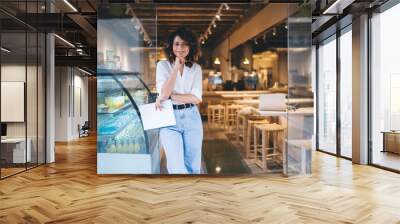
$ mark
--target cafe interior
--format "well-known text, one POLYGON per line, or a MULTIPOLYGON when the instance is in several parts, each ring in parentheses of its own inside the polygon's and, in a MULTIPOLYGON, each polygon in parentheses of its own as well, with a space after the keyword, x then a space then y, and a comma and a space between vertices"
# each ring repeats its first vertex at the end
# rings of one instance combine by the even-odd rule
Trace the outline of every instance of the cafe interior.
MULTIPOLYGON (((145 91, 132 91, 136 102, 140 104, 147 100, 138 100, 141 94, 147 95, 147 99, 154 97, 156 90, 155 85, 156 63, 167 58, 163 50, 168 34, 179 27, 185 27, 192 30, 198 37, 201 53, 198 58, 198 64, 202 66, 203 98, 199 106, 204 128, 203 155, 202 173, 207 174, 310 173, 311 149, 313 135, 314 109, 313 91, 310 64, 311 46, 310 37, 305 24, 312 22, 305 19, 311 16, 306 13, 295 15, 290 14, 290 4, 240 3, 223 3, 157 4, 137 3, 135 4, 116 4, 100 6, 98 14, 98 88, 102 89, 101 71, 114 70, 135 71, 145 85, 145 91), (292 17, 302 22, 291 23, 287 20, 292 17)), ((150 154, 161 161, 160 171, 155 168, 154 173, 165 173, 165 157, 161 149, 160 155, 155 155, 157 150, 153 150, 150 154)), ((98 95, 98 106, 106 109, 112 99, 98 95)), ((109 140, 104 140, 105 145, 98 147, 98 152, 107 152, 115 150, 116 146, 107 146, 109 140)), ((101 127, 99 126, 98 141, 102 141, 101 127)), ((97 119, 102 120, 101 112, 97 119)), ((152 133, 147 136, 157 136, 152 133)))

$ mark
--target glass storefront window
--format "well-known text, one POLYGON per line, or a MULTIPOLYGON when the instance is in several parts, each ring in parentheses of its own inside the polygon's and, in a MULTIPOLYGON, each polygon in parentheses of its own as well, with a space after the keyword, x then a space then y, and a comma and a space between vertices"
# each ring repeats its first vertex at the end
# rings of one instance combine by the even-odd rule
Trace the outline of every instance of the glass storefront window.
POLYGON ((400 94, 400 64, 398 61, 398 52, 400 52, 400 45, 398 41, 400 38, 400 32, 396 28, 400 19, 400 4, 399 4, 381 13, 374 15, 371 20, 372 32, 372 47, 371 51, 372 61, 371 85, 370 118, 371 123, 370 128, 372 146, 371 155, 373 164, 400 171, 400 105, 398 97, 400 94))
POLYGON ((336 56, 337 49, 336 42, 336 36, 333 36, 324 43, 320 44, 318 50, 318 98, 318 149, 327 152, 336 154, 336 147, 337 149, 336 140, 337 127, 336 120, 336 102, 337 90, 336 85, 337 81, 336 79, 337 75, 336 56))
POLYGON ((352 37, 351 26, 349 26, 340 37, 340 145, 340 151, 341 155, 348 158, 352 158, 352 37))
POLYGON ((19 19, 14 18, 11 14, 0 13, 0 36, 1 56, 0 60, 1 74, 0 80, 1 98, 1 130, 0 159, 0 178, 6 177, 36 166, 45 162, 45 70, 44 66, 46 57, 45 46, 46 42, 45 35, 28 24, 22 21, 25 17, 26 13, 35 13, 39 12, 43 1, 28 2, 24 1, 0 1, 0 7, 1 7, 18 13, 19 19))

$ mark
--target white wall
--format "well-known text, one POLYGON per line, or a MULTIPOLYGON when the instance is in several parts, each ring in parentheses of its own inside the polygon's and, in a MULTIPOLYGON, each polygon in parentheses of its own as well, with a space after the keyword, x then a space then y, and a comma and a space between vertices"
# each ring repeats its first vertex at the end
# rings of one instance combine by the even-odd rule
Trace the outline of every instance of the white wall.
POLYGON ((55 100, 55 118, 56 122, 55 133, 55 141, 68 141, 79 138, 78 124, 83 125, 85 121, 88 121, 88 77, 75 68, 69 67, 56 67, 55 100))

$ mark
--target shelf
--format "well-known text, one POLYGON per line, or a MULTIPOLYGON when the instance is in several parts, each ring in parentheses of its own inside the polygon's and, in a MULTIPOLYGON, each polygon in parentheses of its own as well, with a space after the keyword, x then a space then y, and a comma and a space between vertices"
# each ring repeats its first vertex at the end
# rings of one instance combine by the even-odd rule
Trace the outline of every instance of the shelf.
POLYGON ((110 74, 121 75, 139 75, 139 73, 137 72, 132 72, 120 70, 108 69, 99 69, 98 67, 97 72, 97 74, 104 75, 110 74))
POLYGON ((122 111, 128 108, 130 108, 128 107, 133 105, 129 102, 127 102, 120 108, 112 110, 114 111, 100 112, 99 111, 96 113, 100 115, 105 114, 117 114, 122 111))

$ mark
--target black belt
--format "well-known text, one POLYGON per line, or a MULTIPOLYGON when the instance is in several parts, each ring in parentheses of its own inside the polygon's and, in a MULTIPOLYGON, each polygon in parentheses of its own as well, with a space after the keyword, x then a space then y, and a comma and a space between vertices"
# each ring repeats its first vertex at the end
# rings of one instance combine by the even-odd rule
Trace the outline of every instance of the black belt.
POLYGON ((187 108, 191 108, 191 107, 195 106, 195 105, 191 103, 186 103, 188 104, 173 105, 173 109, 177 109, 178 110, 187 108))

